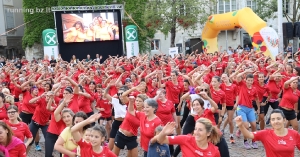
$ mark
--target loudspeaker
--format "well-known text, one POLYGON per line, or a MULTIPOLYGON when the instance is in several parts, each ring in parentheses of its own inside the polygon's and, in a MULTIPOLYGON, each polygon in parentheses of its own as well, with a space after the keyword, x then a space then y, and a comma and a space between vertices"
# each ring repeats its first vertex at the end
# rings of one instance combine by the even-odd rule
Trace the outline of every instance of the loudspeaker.
POLYGON ((289 38, 293 38, 294 34, 294 30, 293 25, 291 22, 286 22, 288 23, 283 23, 282 26, 283 33, 283 37, 289 38))
POLYGON ((300 22, 295 22, 294 25, 294 37, 300 37, 300 22))

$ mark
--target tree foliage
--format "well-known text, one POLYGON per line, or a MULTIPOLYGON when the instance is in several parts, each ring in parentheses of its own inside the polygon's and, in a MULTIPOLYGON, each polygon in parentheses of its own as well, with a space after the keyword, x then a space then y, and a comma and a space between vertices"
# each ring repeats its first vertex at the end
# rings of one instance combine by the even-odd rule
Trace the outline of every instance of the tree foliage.
POLYGON ((45 1, 35 0, 23 0, 23 9, 34 9, 34 13, 27 12, 27 11, 23 12, 24 18, 24 22, 28 24, 25 25, 24 35, 22 41, 22 45, 24 49, 28 46, 30 47, 35 43, 40 43, 42 42, 41 38, 43 30, 49 28, 55 28, 54 23, 54 16, 52 12, 46 12, 46 9, 48 9, 56 5, 58 0, 49 0, 45 1))
POLYGON ((176 31, 179 29, 183 29, 187 30, 189 29, 193 30, 198 29, 199 25, 197 24, 203 24, 207 21, 208 16, 212 14, 215 8, 216 4, 216 0, 200 0, 202 1, 194 0, 150 0, 146 5, 144 17, 144 24, 148 28, 156 29, 162 32, 166 35, 171 32, 171 45, 169 46, 174 46, 174 43, 176 35, 176 31))

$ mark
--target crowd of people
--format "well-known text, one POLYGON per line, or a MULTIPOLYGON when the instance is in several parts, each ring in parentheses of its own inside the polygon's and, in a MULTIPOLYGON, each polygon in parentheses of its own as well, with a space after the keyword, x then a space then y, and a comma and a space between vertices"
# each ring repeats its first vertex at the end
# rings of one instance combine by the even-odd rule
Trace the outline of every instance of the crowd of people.
POLYGON ((243 135, 245 149, 258 149, 257 141, 261 141, 265 148, 267 157, 294 157, 295 146, 300 150, 300 135, 298 131, 299 109, 299 101, 300 51, 293 53, 280 53, 274 60, 260 52, 256 52, 252 49, 245 49, 240 51, 234 50, 231 55, 226 50, 213 53, 200 53, 196 51, 186 55, 180 54, 173 57, 163 54, 150 56, 146 54, 128 58, 124 56, 110 56, 102 62, 102 56, 98 54, 94 60, 89 55, 80 62, 74 55, 70 61, 64 61, 61 57, 57 59, 45 57, 44 59, 28 61, 24 57, 20 60, 7 60, 2 63, 0 78, 0 150, 2 156, 19 157, 25 157, 32 145, 39 151, 40 129, 45 139, 45 157, 52 157, 55 149, 64 157, 112 157, 119 156, 121 150, 126 149, 127 157, 138 157, 138 146, 143 150, 144 157, 177 157, 181 151, 183 157, 209 156, 214 157, 230 157, 228 144, 235 144, 235 140, 243 135), (266 118, 270 105, 272 109, 270 117, 266 118), (271 128, 266 128, 266 123, 271 124, 271 128), (229 129, 229 134, 224 133, 224 129, 229 129), (226 141, 225 137, 229 137, 230 141, 226 141), (235 129, 234 122, 239 127, 235 129))

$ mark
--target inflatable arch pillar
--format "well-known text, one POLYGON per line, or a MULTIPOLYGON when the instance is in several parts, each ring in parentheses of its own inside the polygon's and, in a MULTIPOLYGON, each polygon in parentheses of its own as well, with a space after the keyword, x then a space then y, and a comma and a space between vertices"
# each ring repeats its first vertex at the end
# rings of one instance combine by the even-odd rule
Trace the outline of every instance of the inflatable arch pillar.
POLYGON ((256 15, 250 8, 247 7, 240 10, 232 12, 221 14, 217 14, 209 16, 208 20, 205 25, 202 31, 202 39, 204 43, 204 47, 207 49, 207 53, 212 53, 218 50, 217 37, 221 30, 230 30, 238 28, 242 28, 248 33, 251 38, 253 47, 256 49, 256 52, 262 52, 266 56, 270 56, 273 60, 278 54, 278 35, 276 31, 272 28, 267 26, 266 22, 256 15))

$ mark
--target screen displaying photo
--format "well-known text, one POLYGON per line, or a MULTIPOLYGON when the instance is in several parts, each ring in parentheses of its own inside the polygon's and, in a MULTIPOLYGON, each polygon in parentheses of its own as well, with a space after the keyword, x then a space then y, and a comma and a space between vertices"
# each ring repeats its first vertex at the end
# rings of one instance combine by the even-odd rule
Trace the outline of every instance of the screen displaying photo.
POLYGON ((108 41, 111 40, 119 40, 118 14, 115 12, 103 12, 101 13, 74 13, 62 14, 62 19, 63 35, 64 41, 65 43, 82 42, 108 41))

